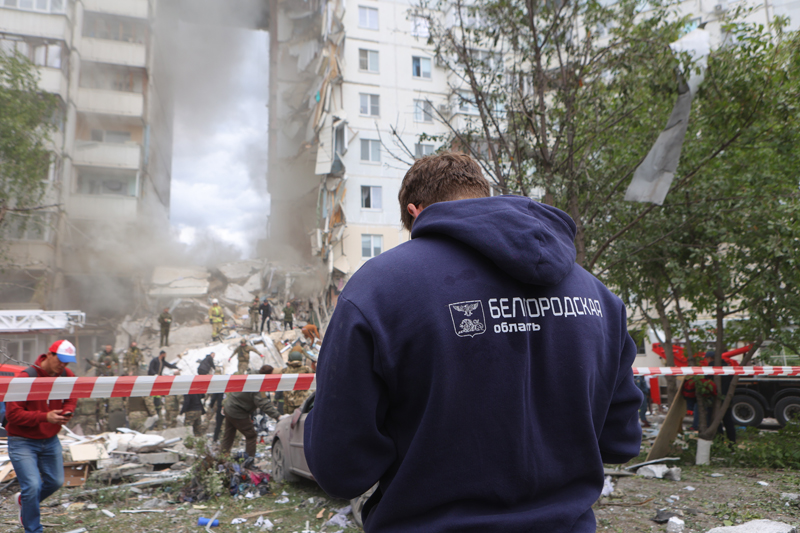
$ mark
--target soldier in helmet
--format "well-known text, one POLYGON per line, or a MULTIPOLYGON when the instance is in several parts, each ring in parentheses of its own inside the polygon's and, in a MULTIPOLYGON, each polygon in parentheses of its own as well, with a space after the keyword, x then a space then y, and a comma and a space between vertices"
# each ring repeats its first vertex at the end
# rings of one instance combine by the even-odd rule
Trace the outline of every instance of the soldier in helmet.
POLYGON ((124 365, 125 375, 134 376, 140 375, 140 365, 142 365, 144 360, 143 354, 136 341, 132 341, 128 350, 124 356, 124 365))
MULTIPOLYGON (((282 370, 282 374, 309 374, 313 372, 309 367, 302 364, 303 354, 302 349, 299 345, 295 345, 289 355, 287 367, 282 370)), ((309 396, 309 391, 289 391, 284 393, 284 414, 292 414, 294 410, 301 406, 303 402, 309 396)))
POLYGON ((250 357, 249 355, 251 352, 256 354, 263 358, 263 355, 256 350, 252 346, 248 346, 245 339, 241 339, 238 347, 233 352, 229 358, 229 362, 236 355, 238 359, 238 367, 237 374, 246 374, 249 367, 250 357))
POLYGON ((212 305, 209 309, 208 315, 212 328, 212 340, 219 340, 224 318, 224 313, 218 302, 216 298, 212 300, 212 305))

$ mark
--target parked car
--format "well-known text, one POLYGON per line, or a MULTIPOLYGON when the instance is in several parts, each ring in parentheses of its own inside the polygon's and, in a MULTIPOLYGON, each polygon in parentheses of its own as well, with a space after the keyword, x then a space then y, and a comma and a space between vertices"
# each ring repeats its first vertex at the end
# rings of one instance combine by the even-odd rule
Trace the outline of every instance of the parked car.
MULTIPOLYGON (((306 417, 313 407, 315 394, 313 391, 302 405, 295 410, 291 417, 278 421, 272 441, 272 476, 277 481, 297 481, 299 476, 313 481, 314 477, 309 468, 304 453, 304 425, 306 417)), ((361 513, 364 504, 377 487, 377 483, 362 495, 351 500, 352 511, 354 519, 359 527, 363 527, 361 513)))
POLYGON ((731 405, 732 414, 736 424, 747 426, 758 426, 766 416, 773 416, 782 427, 791 421, 800 422, 800 380, 782 377, 756 376, 752 377, 740 378, 731 405))

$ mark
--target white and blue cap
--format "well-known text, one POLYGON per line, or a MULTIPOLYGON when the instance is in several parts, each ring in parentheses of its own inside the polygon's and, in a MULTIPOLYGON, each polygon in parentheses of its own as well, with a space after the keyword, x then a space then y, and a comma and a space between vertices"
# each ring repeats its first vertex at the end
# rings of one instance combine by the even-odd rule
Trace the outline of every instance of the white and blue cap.
POLYGON ((76 356, 76 350, 73 344, 66 340, 55 341, 50 347, 49 351, 56 354, 59 360, 63 363, 73 363, 77 361, 76 356))

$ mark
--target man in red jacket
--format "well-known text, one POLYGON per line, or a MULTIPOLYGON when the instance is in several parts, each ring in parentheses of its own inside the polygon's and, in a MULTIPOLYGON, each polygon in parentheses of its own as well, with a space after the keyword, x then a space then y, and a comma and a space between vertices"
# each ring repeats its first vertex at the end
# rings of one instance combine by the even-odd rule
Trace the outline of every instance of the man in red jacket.
MULTIPOLYGON (((68 422, 77 404, 77 399, 64 400, 8 402, 6 412, 9 455, 22 491, 14 496, 14 503, 19 507, 20 519, 26 533, 40 533, 44 530, 40 522, 40 503, 62 486, 64 479, 61 446, 57 436, 63 424, 68 422)), ((73 372, 66 368, 68 363, 76 362, 75 348, 69 341, 57 341, 50 346, 48 353, 40 355, 34 364, 19 373, 16 377, 74 377, 73 372)))

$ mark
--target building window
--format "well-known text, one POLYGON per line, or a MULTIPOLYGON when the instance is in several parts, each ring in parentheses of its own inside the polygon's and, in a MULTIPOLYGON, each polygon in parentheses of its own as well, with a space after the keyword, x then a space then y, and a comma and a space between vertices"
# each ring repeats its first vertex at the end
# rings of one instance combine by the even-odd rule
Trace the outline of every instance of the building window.
POLYGON ((106 65, 102 65, 89 63, 85 63, 81 70, 79 87, 87 88, 136 93, 142 94, 145 81, 144 71, 141 69, 136 69, 106 65))
POLYGON ((459 91, 458 95, 459 103, 459 109, 461 113, 475 115, 479 114, 479 110, 474 98, 472 94, 466 91, 459 91))
POLYGON ((380 162, 380 142, 376 140, 361 139, 361 160, 371 162, 380 162))
POLYGON ((359 6, 359 27, 374 30, 379 30, 378 15, 378 9, 364 6, 359 6))
POLYGON ((133 197, 137 196, 137 176, 136 172, 112 170, 113 169, 87 169, 79 171, 77 187, 77 193, 91 195, 107 195, 126 196, 133 197))
POLYGON ((49 44, 40 40, 24 40, 20 38, 14 38, 6 37, 0 39, 0 50, 8 54, 13 54, 15 51, 28 59, 37 66, 61 69, 63 49, 62 45, 58 43, 49 44))
POLYGON ((380 104, 379 95, 360 93, 360 115, 376 116, 380 116, 380 104))
POLYGON ((370 258, 375 257, 382 252, 383 244, 383 236, 379 235, 361 234, 362 242, 362 258, 370 258))
POLYGON ((424 100, 414 100, 414 120, 417 122, 425 122, 429 123, 433 122, 433 114, 432 105, 430 101, 424 100))
POLYGON ((421 37, 425 38, 429 37, 430 33, 429 28, 429 22, 426 17, 420 16, 411 16, 411 34, 416 37, 421 37))
POLYGON ((16 8, 24 10, 36 11, 52 13, 63 13, 65 1, 63 0, 3 0, 2 6, 7 7, 16 8))
POLYGON ((106 131, 99 129, 91 129, 91 141, 97 142, 116 143, 123 143, 131 141, 131 133, 128 131, 106 131))
POLYGON ((364 209, 382 209, 382 201, 381 186, 361 186, 361 207, 364 209))
POLYGON ((434 146, 431 144, 427 144, 415 143, 415 157, 418 158, 434 154, 434 146))
POLYGON ((27 214, 15 213, 7 214, 3 225, 3 233, 7 239, 12 240, 39 241, 49 242, 51 233, 51 213, 41 212, 32 212, 27 214))
POLYGON ((416 57, 412 57, 412 77, 420 78, 431 79, 431 58, 416 57))
POLYGON ((379 72, 379 52, 365 49, 359 49, 359 69, 363 71, 373 72, 375 73, 379 72))
POLYGON ((133 43, 144 44, 147 38, 147 27, 146 23, 141 22, 126 18, 89 12, 85 12, 82 30, 82 36, 85 37, 120 41, 133 43))

